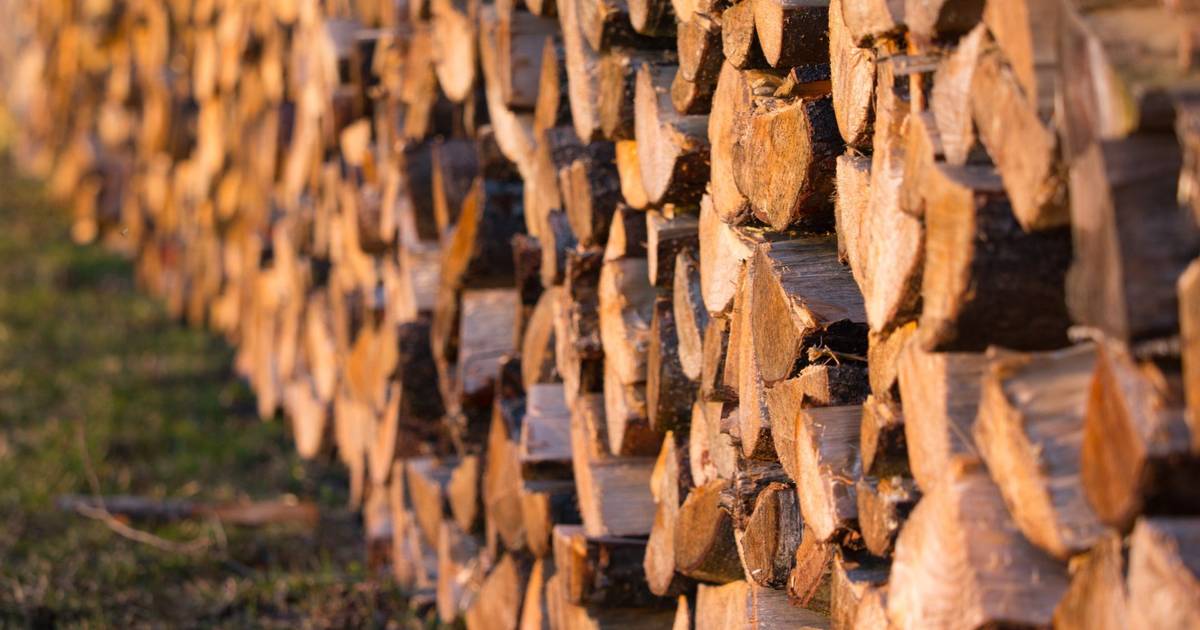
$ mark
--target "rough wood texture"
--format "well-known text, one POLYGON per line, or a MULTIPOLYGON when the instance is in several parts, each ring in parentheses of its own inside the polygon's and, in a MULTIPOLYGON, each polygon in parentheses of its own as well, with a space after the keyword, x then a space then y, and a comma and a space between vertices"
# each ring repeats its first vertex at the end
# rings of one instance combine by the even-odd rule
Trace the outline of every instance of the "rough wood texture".
POLYGON ((1056 557, 1065 558, 1090 548, 1104 531, 1084 496, 1079 481, 1084 412, 1095 360, 1095 350, 1087 344, 1054 353, 1024 355, 996 353, 983 379, 979 414, 974 429, 976 443, 1018 526, 1030 541, 1056 557))
POLYGON ((743 628, 757 630, 772 630, 790 628, 809 630, 829 627, 827 618, 815 612, 790 605, 786 593, 757 586, 745 581, 737 581, 721 586, 701 585, 698 589, 695 614, 696 630, 730 630, 734 628, 743 628))
POLYGON ((912 513, 897 542, 888 591, 888 615, 897 628, 957 628, 986 626, 990 624, 1049 625, 1055 606, 1068 586, 1065 568, 1026 542, 1010 518, 999 493, 985 472, 952 465, 942 482, 925 495, 912 513))
POLYGON ((650 203, 694 203, 700 198, 709 175, 709 143, 706 131, 707 118, 703 116, 683 115, 676 112, 670 98, 670 84, 674 75, 674 67, 643 65, 638 72, 635 99, 635 137, 638 143, 642 180, 650 203))

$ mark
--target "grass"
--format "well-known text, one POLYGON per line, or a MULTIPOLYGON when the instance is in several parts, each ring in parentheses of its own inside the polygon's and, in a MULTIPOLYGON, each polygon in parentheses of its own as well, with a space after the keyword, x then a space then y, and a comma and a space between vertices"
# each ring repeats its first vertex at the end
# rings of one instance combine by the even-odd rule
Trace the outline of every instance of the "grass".
POLYGON ((284 423, 257 420, 251 392, 231 374, 232 350, 209 332, 186 328, 168 317, 160 305, 135 291, 130 263, 96 246, 82 247, 70 243, 65 211, 45 199, 38 185, 17 177, 7 160, 0 163, 0 627, 404 627, 411 624, 402 597, 383 582, 367 579, 360 525, 344 507, 346 479, 332 463, 304 463, 294 454, 284 423), (319 502, 324 517, 315 532, 284 525, 261 529, 224 529, 224 544, 212 523, 187 521, 150 527, 154 534, 177 542, 206 537, 215 542, 202 554, 170 553, 114 535, 105 524, 54 508, 58 495, 90 492, 89 469, 94 472, 103 493, 223 501, 241 498, 270 499, 287 493, 319 502))

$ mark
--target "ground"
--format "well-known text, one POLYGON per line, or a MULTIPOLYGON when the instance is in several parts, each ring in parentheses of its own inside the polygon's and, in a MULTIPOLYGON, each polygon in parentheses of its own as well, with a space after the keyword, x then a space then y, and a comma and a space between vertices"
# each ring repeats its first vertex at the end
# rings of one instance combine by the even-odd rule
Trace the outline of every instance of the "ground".
POLYGON ((188 328, 168 317, 160 305, 136 291, 129 262, 97 246, 78 247, 69 241, 66 211, 45 199, 38 184, 17 177, 7 159, 0 162, 0 627, 411 627, 403 598, 383 580, 367 579, 360 523, 345 507, 347 479, 332 462, 305 463, 295 455, 284 422, 258 420, 250 391, 231 373, 232 350, 212 333, 188 328), (174 542, 206 541, 200 553, 170 552, 114 534, 107 524, 55 508, 60 495, 92 493, 92 476, 103 493, 202 500, 273 499, 289 495, 319 503, 323 517, 315 531, 291 524, 262 529, 222 528, 204 521, 132 525, 174 542))

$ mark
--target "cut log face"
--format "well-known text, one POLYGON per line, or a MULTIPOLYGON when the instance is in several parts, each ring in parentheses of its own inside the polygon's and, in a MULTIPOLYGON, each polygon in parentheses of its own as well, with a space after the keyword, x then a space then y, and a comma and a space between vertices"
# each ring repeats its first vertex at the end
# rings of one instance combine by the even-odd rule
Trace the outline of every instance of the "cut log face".
POLYGON ((934 76, 933 87, 929 96, 929 106, 941 141, 946 162, 956 167, 966 164, 977 142, 971 106, 974 86, 972 82, 982 48, 987 42, 987 29, 980 24, 959 41, 957 47, 939 63, 934 76))
POLYGON ((878 40, 896 35, 904 25, 905 0, 867 0, 863 1, 841 1, 841 11, 848 35, 855 45, 861 47, 869 47, 878 40))
POLYGON ((768 66, 758 39, 755 27, 755 14, 753 0, 743 0, 727 8, 722 14, 722 39, 724 56, 736 69, 764 68, 768 66))
POLYGON ((922 308, 920 334, 925 347, 935 350, 983 350, 987 343, 1028 350, 1049 349, 1066 345, 1065 335, 1069 322, 1063 295, 1070 248, 1064 230, 1025 233, 1017 223, 999 181, 991 169, 960 168, 938 165, 926 173, 925 194, 926 257, 922 288, 922 308))
POLYGON ((567 601, 574 605, 614 607, 661 607, 670 605, 670 601, 658 598, 648 590, 641 564, 646 546, 645 541, 636 538, 606 537, 588 537, 582 527, 559 525, 553 531, 554 562, 556 574, 561 576, 567 601))
POLYGON ((524 418, 522 422, 519 446, 519 456, 524 467, 544 467, 555 463, 564 464, 571 459, 570 440, 570 413, 565 400, 562 384, 538 384, 529 389, 526 394, 526 408, 524 418))
POLYGON ((908 516, 920 497, 912 478, 896 476, 882 478, 864 477, 859 480, 856 486, 858 525, 867 549, 873 554, 880 557, 890 557, 896 537, 908 516))
POLYGON ((600 62, 598 53, 585 38, 578 9, 578 1, 564 0, 558 8, 564 50, 571 120, 578 136, 584 142, 589 142, 600 138, 600 122, 597 107, 598 86, 600 62))
POLYGON ((463 618, 468 629, 478 629, 493 628, 511 630, 517 630, 525 590, 531 566, 529 560, 515 560, 512 555, 505 554, 490 571, 480 586, 478 594, 463 618))
POLYGON ((1034 101, 1029 100, 1022 91, 1018 78, 997 52, 989 52, 981 55, 973 76, 971 101, 972 115, 981 142, 996 166, 1012 204, 1015 217, 1026 231, 1048 229, 1069 224, 1065 169, 1058 158, 1057 135, 1044 124, 1034 101))
POLYGON ((842 551, 834 555, 831 583, 831 606, 832 628, 854 628, 862 600, 869 591, 885 588, 888 579, 890 566, 866 554, 842 551))
POLYGON ((562 288, 553 286, 543 292, 529 318, 521 344, 521 353, 522 383, 527 391, 536 384, 562 382, 557 370, 555 353, 556 343, 554 321, 554 306, 561 298, 562 288))
POLYGON ((477 62, 476 31, 477 7, 473 3, 462 0, 430 0, 431 11, 433 56, 434 68, 443 92, 453 101, 460 103, 467 99, 475 85, 477 62))
POLYGON ((706 195, 700 202, 700 267, 701 289, 704 303, 709 312, 715 314, 725 313, 731 308, 738 286, 738 279, 744 262, 753 254, 755 241, 724 222, 718 214, 710 197, 706 195))
POLYGON ((799 605, 819 609, 828 604, 832 561, 836 545, 818 540, 811 530, 805 528, 801 536, 801 545, 797 548, 795 562, 788 581, 787 592, 790 599, 799 605))
POLYGON ((827 63, 829 59, 828 22, 829 4, 827 0, 810 1, 800 0, 751 0, 754 14, 754 25, 757 38, 766 62, 773 67, 789 67, 804 64, 827 63))
POLYGON ((639 34, 651 37, 668 37, 675 34, 675 17, 672 4, 669 0, 629 0, 629 21, 634 30, 639 34))
POLYGON ((875 134, 870 169, 870 183, 865 203, 852 192, 838 215, 840 238, 845 242, 845 256, 862 291, 869 324, 874 332, 885 332, 911 320, 917 309, 921 274, 924 257, 924 234, 921 222, 905 212, 900 192, 906 177, 904 148, 901 142, 901 131, 907 118, 908 104, 903 102, 897 92, 893 61, 878 63, 875 109, 875 134))
POLYGON ((752 94, 750 78, 731 63, 727 61, 722 64, 716 85, 708 120, 708 136, 710 143, 710 168, 709 201, 720 220, 730 224, 742 223, 750 214, 749 201, 736 184, 735 175, 734 148, 745 118, 750 109, 752 94))
POLYGON ((638 70, 644 65, 668 65, 676 62, 676 55, 670 51, 660 50, 640 50, 621 48, 616 48, 606 52, 602 58, 599 73, 599 113, 602 130, 605 136, 613 141, 634 140, 634 105, 638 70))
POLYGON ((600 300, 600 333, 605 353, 605 360, 621 385, 630 385, 645 381, 647 348, 650 342, 650 330, 655 294, 648 280, 648 266, 645 258, 625 258, 604 263, 601 273, 599 290, 600 300))
POLYGON ((1091 506, 1100 520, 1122 531, 1127 531, 1139 513, 1189 513, 1196 508, 1199 498, 1194 487, 1183 479, 1193 479, 1198 467, 1196 455, 1190 451, 1192 440, 1185 421, 1175 379, 1152 362, 1137 362, 1127 350, 1114 343, 1099 344, 1096 367, 1087 400, 1081 460, 1081 483, 1091 506))
POLYGON ((796 425, 795 453, 798 475, 796 479, 800 505, 806 525, 820 541, 829 540, 839 531, 850 527, 857 516, 857 508, 853 482, 861 473, 861 463, 858 456, 859 433, 862 410, 859 405, 808 409, 796 425))
POLYGON ((996 355, 984 376, 979 415, 974 427, 975 441, 1018 526, 1030 541, 1056 557, 1065 558, 1090 548, 1103 532, 1103 527, 1086 501, 1079 482, 1084 413, 1095 360, 1095 348, 1085 345, 1055 353, 1026 355, 996 355))
POLYGON ((650 480, 651 489, 656 505, 655 521, 648 540, 643 562, 644 575, 651 591, 661 597, 685 591, 691 586, 690 581, 675 573, 675 558, 674 541, 680 506, 690 489, 692 481, 688 464, 689 448, 685 443, 680 443, 675 433, 669 432, 664 436, 663 445, 650 480))
POLYGON ((1131 627, 1129 620, 1129 599, 1126 581, 1126 563, 1121 536, 1110 531, 1099 539, 1096 545, 1088 552, 1072 562, 1070 586, 1055 610, 1054 617, 1054 627, 1069 630, 1083 630, 1087 629, 1112 630, 1131 627))
POLYGON ((618 140, 616 144, 616 163, 620 180, 622 197, 631 208, 642 209, 649 205, 647 194, 641 176, 640 158, 638 157, 637 144, 636 140, 618 140))
POLYGON ((1156 627, 1194 627, 1200 623, 1200 519, 1141 518, 1130 537, 1129 569, 1129 587, 1130 617, 1133 627, 1151 628, 1156 627))
POLYGON ((500 12, 499 26, 497 34, 501 92, 505 103, 512 109, 533 110, 537 103, 541 71, 540 65, 545 57, 543 51, 547 36, 553 35, 558 27, 557 20, 537 16, 523 9, 500 12))
MULTIPOLYGON (((873 3, 850 0, 831 0, 828 10, 829 18, 829 60, 832 85, 832 103, 841 137, 847 145, 861 149, 870 148, 873 134, 873 111, 875 71, 875 56, 872 50, 857 47, 844 17, 846 10, 844 5, 865 5, 873 3)), ((841 187, 839 181, 839 190, 851 190, 841 187)))
POLYGON ((867 396, 863 405, 863 414, 860 432, 861 438, 861 455, 864 475, 889 476, 895 474, 907 474, 909 470, 907 446, 905 440, 903 415, 898 405, 885 398, 867 396))
POLYGON ((585 531, 591 536, 644 536, 650 532, 654 516, 654 504, 647 482, 654 465, 653 457, 613 457, 608 455, 606 425, 603 402, 594 396, 580 398, 572 409, 572 461, 579 504, 579 509, 585 531))
POLYGON ((774 482, 758 493, 753 511, 741 536, 742 555, 746 577, 760 586, 775 588, 785 588, 803 530, 795 488, 787 484, 774 482))
POLYGON ((999 492, 985 473, 968 467, 950 471, 943 481, 921 499, 897 540, 888 592, 888 614, 897 628, 948 628, 979 627, 1001 623, 1040 626, 1049 625, 1056 605, 1068 586, 1065 568, 1025 541, 1009 516, 999 492))
POLYGON ((703 363, 703 341, 709 322, 709 314, 703 303, 700 286, 699 268, 692 251, 684 250, 677 254, 674 263, 671 297, 677 342, 677 356, 684 375, 695 382, 700 380, 703 363))
POLYGON ((706 117, 677 114, 670 100, 670 86, 675 71, 674 67, 643 65, 638 72, 635 100, 635 137, 637 141, 642 180, 650 203, 695 203, 700 197, 709 178, 709 148, 706 117))
POLYGON ((686 427, 690 419, 697 388, 694 382, 685 375, 679 361, 676 330, 671 300, 669 296, 661 295, 656 298, 650 334, 651 341, 647 361, 646 405, 650 427, 656 431, 674 430, 686 427))
POLYGON ((930 353, 922 350, 918 344, 910 342, 901 353, 899 361, 900 390, 906 415, 905 434, 913 476, 923 491, 929 491, 936 486, 946 471, 961 462, 974 463, 980 460, 972 438, 980 397, 980 381, 987 364, 986 356, 966 353, 930 353))
POLYGON ((789 603, 787 594, 781 591, 757 586, 744 580, 718 586, 700 585, 696 596, 695 630, 725 630, 735 628, 749 628, 757 630, 778 630, 789 628, 808 630, 828 627, 828 619, 813 611, 793 606, 789 603))
POLYGON ((646 245, 649 279, 654 286, 670 288, 674 280, 674 266, 676 255, 684 251, 695 251, 698 246, 698 219, 695 215, 679 214, 669 217, 656 210, 651 210, 646 213, 646 245))
POLYGON ((701 581, 721 584, 741 579, 743 571, 734 539, 733 523, 728 512, 721 508, 721 495, 729 486, 729 480, 717 480, 693 490, 682 504, 676 523, 674 544, 676 572, 701 581))
POLYGON ((1175 180, 1180 166, 1177 140, 1168 135, 1149 135, 1093 144, 1070 164, 1071 215, 1074 261, 1068 278, 1067 301, 1075 322, 1100 329, 1110 337, 1128 341, 1172 334, 1178 324, 1176 296, 1173 289, 1180 273, 1197 253, 1196 226, 1177 205, 1175 180))
POLYGON ((735 140, 732 153, 735 184, 750 202, 754 216, 778 231, 793 223, 819 225, 828 222, 832 207, 830 195, 833 190, 836 160, 843 147, 838 131, 831 97, 790 99, 757 96, 752 99, 750 109, 735 140))

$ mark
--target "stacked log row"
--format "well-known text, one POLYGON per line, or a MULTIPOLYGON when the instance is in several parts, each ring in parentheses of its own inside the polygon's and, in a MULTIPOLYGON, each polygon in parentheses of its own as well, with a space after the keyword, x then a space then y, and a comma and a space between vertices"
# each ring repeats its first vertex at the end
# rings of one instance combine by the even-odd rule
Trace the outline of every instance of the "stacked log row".
POLYGON ((302 456, 340 458, 350 472, 352 503, 363 510, 371 564, 444 620, 476 628, 762 628, 1193 627, 1200 623, 1200 434, 1200 79, 1191 49, 1197 16, 1186 3, 995 0, 499 0, 232 1, 169 3, 38 3, 20 10, 20 37, 3 43, 10 110, 21 123, 12 153, 73 205, 73 237, 108 242, 136 257, 139 281, 181 319, 224 332, 265 417, 286 416, 302 456))

